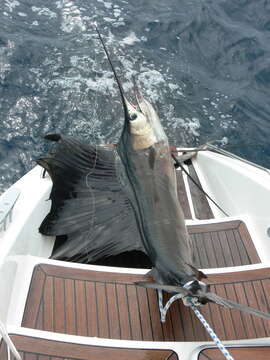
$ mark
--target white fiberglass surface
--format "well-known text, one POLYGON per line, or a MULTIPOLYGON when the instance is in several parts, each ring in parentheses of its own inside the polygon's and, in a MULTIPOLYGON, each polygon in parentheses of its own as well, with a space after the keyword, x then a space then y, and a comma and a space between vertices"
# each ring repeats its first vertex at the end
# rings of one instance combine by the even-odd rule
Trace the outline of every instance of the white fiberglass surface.
MULTIPOLYGON (((48 178, 44 179, 41 176, 41 167, 36 167, 28 173, 16 183, 12 186, 20 190, 20 195, 15 205, 12 216, 12 221, 7 223, 7 229, 0 232, 0 319, 5 322, 13 291, 14 293, 14 285, 18 270, 16 261, 12 260, 12 257, 20 255, 31 255, 48 257, 51 253, 54 242, 54 238, 44 237, 39 234, 38 228, 43 218, 47 214, 51 201, 47 201, 51 187, 51 183, 48 178)), ((25 268, 21 268, 22 276, 25 268)))
POLYGON ((41 178, 41 168, 37 166, 12 186, 20 190, 20 195, 14 208, 11 222, 7 224, 7 229, 0 232, 0 264, 7 256, 14 255, 26 255, 49 256, 53 242, 52 240, 41 236, 38 231, 38 228, 42 220, 47 213, 50 206, 50 201, 48 201, 51 185, 49 178, 41 178))
MULTIPOLYGON (((230 216, 235 217, 244 215, 248 220, 248 227, 256 248, 262 261, 270 261, 270 240, 267 233, 270 226, 270 175, 265 171, 243 162, 214 153, 207 151, 199 152, 194 163, 197 172, 203 187, 230 216)), ((225 217, 213 205, 212 209, 216 217, 225 217)))

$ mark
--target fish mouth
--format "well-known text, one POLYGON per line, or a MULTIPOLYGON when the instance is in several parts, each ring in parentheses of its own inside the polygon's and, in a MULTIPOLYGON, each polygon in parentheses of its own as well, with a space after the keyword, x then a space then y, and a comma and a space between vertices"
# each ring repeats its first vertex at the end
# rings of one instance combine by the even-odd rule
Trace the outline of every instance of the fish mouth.
POLYGON ((125 106, 126 106, 129 117, 128 120, 132 122, 133 121, 135 121, 139 114, 143 114, 139 106, 139 103, 136 104, 136 105, 132 103, 128 100, 127 99, 125 95, 124 96, 125 106))
POLYGON ((135 100, 134 102, 128 101, 124 93, 124 98, 126 107, 129 114, 129 121, 134 121, 136 120, 138 116, 143 116, 147 117, 143 109, 143 104, 145 100, 138 86, 136 81, 135 76, 132 77, 133 85, 133 92, 134 96, 131 97, 135 100))
POLYGON ((124 119, 125 119, 121 137, 120 138, 120 143, 125 142, 130 136, 131 138, 132 147, 134 151, 146 149, 151 147, 156 142, 156 138, 152 124, 149 121, 148 116, 144 113, 143 108, 145 101, 139 90, 134 77, 133 76, 134 92, 136 101, 136 105, 131 104, 127 99, 124 92, 123 87, 117 74, 114 66, 102 37, 97 27, 96 26, 96 30, 113 73, 118 86, 119 91, 124 112, 124 119))
POLYGON ((132 149, 136 151, 143 150, 149 148, 155 144, 156 140, 153 129, 147 118, 140 108, 139 101, 137 106, 131 104, 125 97, 125 103, 129 117, 128 121, 129 131, 131 138, 132 149))
POLYGON ((144 101, 144 98, 141 93, 137 84, 137 82, 135 76, 132 77, 133 83, 133 88, 134 94, 136 101, 138 110, 139 110, 143 113, 144 113, 141 105, 144 101))

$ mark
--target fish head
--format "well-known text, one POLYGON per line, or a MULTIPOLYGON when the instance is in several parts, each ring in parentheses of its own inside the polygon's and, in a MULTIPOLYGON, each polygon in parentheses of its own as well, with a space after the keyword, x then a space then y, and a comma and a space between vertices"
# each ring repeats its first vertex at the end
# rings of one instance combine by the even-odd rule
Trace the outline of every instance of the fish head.
POLYGON ((167 137, 163 129, 158 115, 152 104, 145 99, 138 91, 137 87, 133 89, 135 90, 137 104, 135 105, 131 104, 125 97, 124 99, 126 108, 125 112, 128 116, 125 116, 125 127, 124 125, 122 136, 125 136, 129 138, 132 150, 137 151, 147 149, 154 146, 159 143, 169 146, 167 137))

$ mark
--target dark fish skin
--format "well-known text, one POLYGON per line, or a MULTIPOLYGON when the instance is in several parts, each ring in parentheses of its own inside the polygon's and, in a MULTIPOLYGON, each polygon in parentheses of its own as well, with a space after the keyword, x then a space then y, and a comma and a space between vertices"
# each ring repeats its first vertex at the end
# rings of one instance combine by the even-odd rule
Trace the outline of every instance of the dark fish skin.
POLYGON ((129 131, 129 126, 126 126, 118 146, 118 151, 124 165, 126 173, 134 193, 136 217, 142 234, 143 244, 154 266, 155 270, 153 274, 157 282, 165 284, 183 284, 189 281, 196 279, 196 272, 187 264, 192 264, 192 251, 188 233, 185 224, 183 212, 178 200, 177 192, 175 171, 170 149, 167 143, 167 139, 157 142, 150 147, 139 151, 135 151, 132 146, 133 142, 132 135, 129 131), (155 155, 153 158, 153 151, 155 155))
POLYGON ((150 147, 149 152, 149 165, 152 170, 154 169, 155 162, 155 158, 156 154, 155 149, 154 147, 150 147))
POLYGON ((101 35, 97 27, 96 30, 105 52, 115 77, 119 90, 124 112, 124 123, 121 136, 117 148, 118 153, 121 159, 133 193, 132 202, 138 227, 140 232, 144 247, 154 267, 153 276, 157 282, 165 284, 184 284, 189 281, 196 280, 196 272, 192 266, 192 254, 190 241, 185 224, 183 212, 179 202, 177 194, 175 170, 168 141, 153 106, 142 97, 136 86, 134 88, 139 108, 132 107, 125 98, 123 89, 101 35), (141 124, 136 129, 135 122, 141 124))

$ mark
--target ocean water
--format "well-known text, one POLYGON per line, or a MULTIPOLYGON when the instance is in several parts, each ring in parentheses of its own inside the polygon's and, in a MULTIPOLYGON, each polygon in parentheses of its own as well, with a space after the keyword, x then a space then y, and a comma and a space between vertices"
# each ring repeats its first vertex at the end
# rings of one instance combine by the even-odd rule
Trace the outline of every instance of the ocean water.
POLYGON ((145 97, 155 104, 166 132, 172 145, 194 146, 215 140, 223 148, 270 168, 270 150, 269 145, 270 125, 270 0, 167 0, 162 2, 154 0, 56 0, 2 0, 0 6, 0 193, 35 165, 35 159, 48 151, 48 146, 42 137, 50 132, 79 137, 90 143, 115 143, 119 137, 123 123, 123 114, 116 84, 92 24, 97 23, 107 45, 127 95, 132 96, 132 77, 135 77, 145 97))

